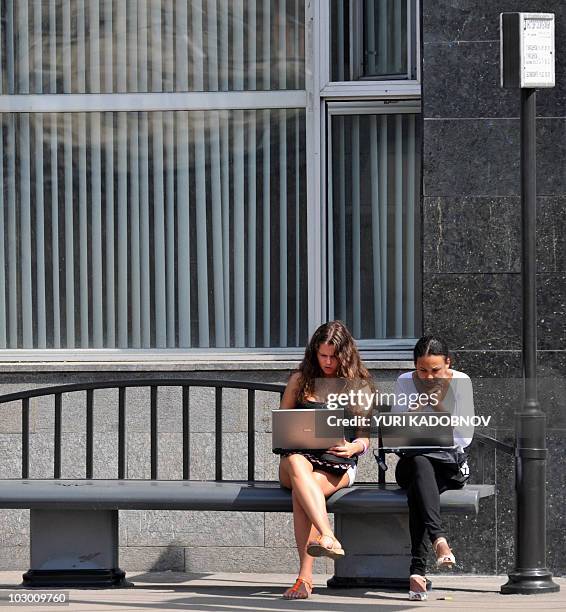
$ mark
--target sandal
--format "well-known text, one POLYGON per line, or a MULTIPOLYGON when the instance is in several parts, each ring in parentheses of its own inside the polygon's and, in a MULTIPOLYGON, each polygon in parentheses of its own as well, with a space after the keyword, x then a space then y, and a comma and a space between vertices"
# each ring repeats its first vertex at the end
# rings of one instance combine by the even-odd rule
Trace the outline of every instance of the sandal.
POLYGON ((456 562, 453 554, 448 545, 447 541, 445 537, 438 537, 433 544, 433 548, 436 555, 436 564, 437 568, 444 568, 451 569, 456 562), (438 545, 443 542, 448 547, 449 553, 445 554, 439 554, 437 551, 438 545))
POLYGON ((335 560, 336 559, 344 557, 345 553, 337 539, 332 535, 323 535, 321 534, 316 537, 314 541, 309 542, 307 549, 308 554, 314 557, 318 557, 325 556, 335 560), (322 543, 323 538, 333 541, 330 547, 326 546, 322 543))
POLYGON ((307 599, 312 594, 313 588, 313 584, 308 580, 304 578, 299 576, 289 591, 289 595, 283 595, 282 597, 287 600, 296 599, 307 599), (307 596, 300 596, 294 597, 288 596, 292 593, 297 593, 303 583, 307 588, 307 596))
POLYGON ((409 599, 411 601, 424 601, 428 598, 427 589, 427 581, 425 576, 414 574, 409 577, 410 582, 409 599))

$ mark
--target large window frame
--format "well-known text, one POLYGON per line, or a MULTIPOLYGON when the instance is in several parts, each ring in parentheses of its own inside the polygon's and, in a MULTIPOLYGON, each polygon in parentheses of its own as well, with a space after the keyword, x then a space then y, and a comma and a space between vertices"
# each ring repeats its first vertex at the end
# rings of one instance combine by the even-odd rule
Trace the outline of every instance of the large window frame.
MULTIPOLYGON (((328 0, 305 2, 305 90, 267 91, 152 93, 0 95, 0 113, 32 113, 128 111, 175 111, 241 109, 280 109, 303 108, 306 112, 307 189, 308 261, 308 326, 311 331, 328 318, 328 282, 326 266, 327 238, 327 220, 326 216, 327 184, 326 156, 327 146, 327 103, 331 101, 364 101, 370 104, 380 100, 404 100, 421 101, 420 1, 416 0, 414 44, 416 48, 416 78, 412 80, 364 80, 347 82, 331 82, 330 77, 330 8, 328 0)), ((261 349, 239 348, 221 349, 74 349, 13 349, 0 351, 2 361, 81 362, 105 362, 184 361, 213 363, 227 361, 294 361, 302 356, 304 347, 261 349)), ((401 340, 359 341, 365 359, 406 359, 413 339, 401 340)))

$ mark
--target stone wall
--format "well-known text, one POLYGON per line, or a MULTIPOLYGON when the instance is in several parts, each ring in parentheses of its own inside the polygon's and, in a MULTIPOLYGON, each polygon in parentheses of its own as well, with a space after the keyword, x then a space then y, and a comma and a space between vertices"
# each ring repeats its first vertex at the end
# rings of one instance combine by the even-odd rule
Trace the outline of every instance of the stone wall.
MULTIPOLYGON (((566 483, 563 447, 566 422, 564 374, 566 370, 564 343, 566 332, 566 136, 566 9, 559 0, 536 1, 490 0, 467 2, 456 0, 423 0, 423 107, 424 129, 423 188, 423 276, 424 328, 442 334, 457 351, 457 368, 487 380, 475 380, 474 389, 477 412, 494 415, 497 437, 513 441, 513 412, 521 398, 520 157, 519 90, 502 90, 499 86, 499 12, 511 11, 556 13, 556 88, 537 92, 537 160, 538 338, 541 403, 548 416, 548 479, 547 511, 548 567, 558 576, 566 571, 564 536, 566 521, 563 505, 566 483)), ((476 520, 453 520, 450 529, 456 548, 465 550, 463 569, 480 573, 506 573, 513 562, 514 487, 513 458, 497 452, 491 475, 498 494, 476 520)))

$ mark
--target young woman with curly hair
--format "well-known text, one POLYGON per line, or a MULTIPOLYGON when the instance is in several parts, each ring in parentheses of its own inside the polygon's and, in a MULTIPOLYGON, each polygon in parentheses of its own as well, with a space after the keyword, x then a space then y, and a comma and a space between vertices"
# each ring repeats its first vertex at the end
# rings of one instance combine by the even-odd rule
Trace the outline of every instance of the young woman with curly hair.
MULTIPOLYGON (((335 559, 344 555, 344 551, 332 532, 326 509, 326 498, 341 488, 351 486, 355 478, 357 457, 367 451, 370 440, 366 437, 359 437, 322 451, 289 452, 282 455, 279 472, 280 481, 283 486, 292 490, 294 528, 300 563, 299 575, 294 585, 285 591, 283 597, 287 599, 304 599, 309 597, 312 591, 312 569, 315 557, 326 556, 335 559)), ((354 339, 341 321, 332 321, 322 325, 315 331, 306 348, 304 358, 299 367, 290 377, 281 402, 281 409, 324 407, 329 392, 370 391, 374 388, 368 371, 362 363, 354 339)))

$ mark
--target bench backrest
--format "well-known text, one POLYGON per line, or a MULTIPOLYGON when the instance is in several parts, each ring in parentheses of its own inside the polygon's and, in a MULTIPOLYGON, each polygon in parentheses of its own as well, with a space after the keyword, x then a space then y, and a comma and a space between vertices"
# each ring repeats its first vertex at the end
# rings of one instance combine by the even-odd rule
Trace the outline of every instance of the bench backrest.
POLYGON ((205 387, 214 389, 215 400, 215 481, 223 481, 222 458, 222 427, 223 389, 247 390, 247 441, 248 455, 247 476, 250 481, 255 481, 255 425, 256 391, 272 392, 282 396, 285 388, 283 384, 202 379, 161 379, 138 379, 126 381, 92 382, 54 386, 7 394, 0 396, 0 404, 11 402, 21 402, 21 478, 25 479, 29 478, 30 416, 30 399, 40 397, 53 396, 54 428, 53 479, 61 478, 62 410, 62 399, 65 394, 86 392, 86 411, 85 415, 86 433, 85 456, 85 473, 87 479, 93 479, 94 437, 94 398, 96 390, 107 389, 118 389, 118 479, 126 479, 126 415, 127 389, 134 387, 145 387, 150 389, 150 432, 151 480, 159 478, 158 453, 158 413, 159 407, 158 396, 160 387, 178 387, 182 389, 182 471, 184 480, 190 480, 190 447, 189 392, 191 387, 205 387))

